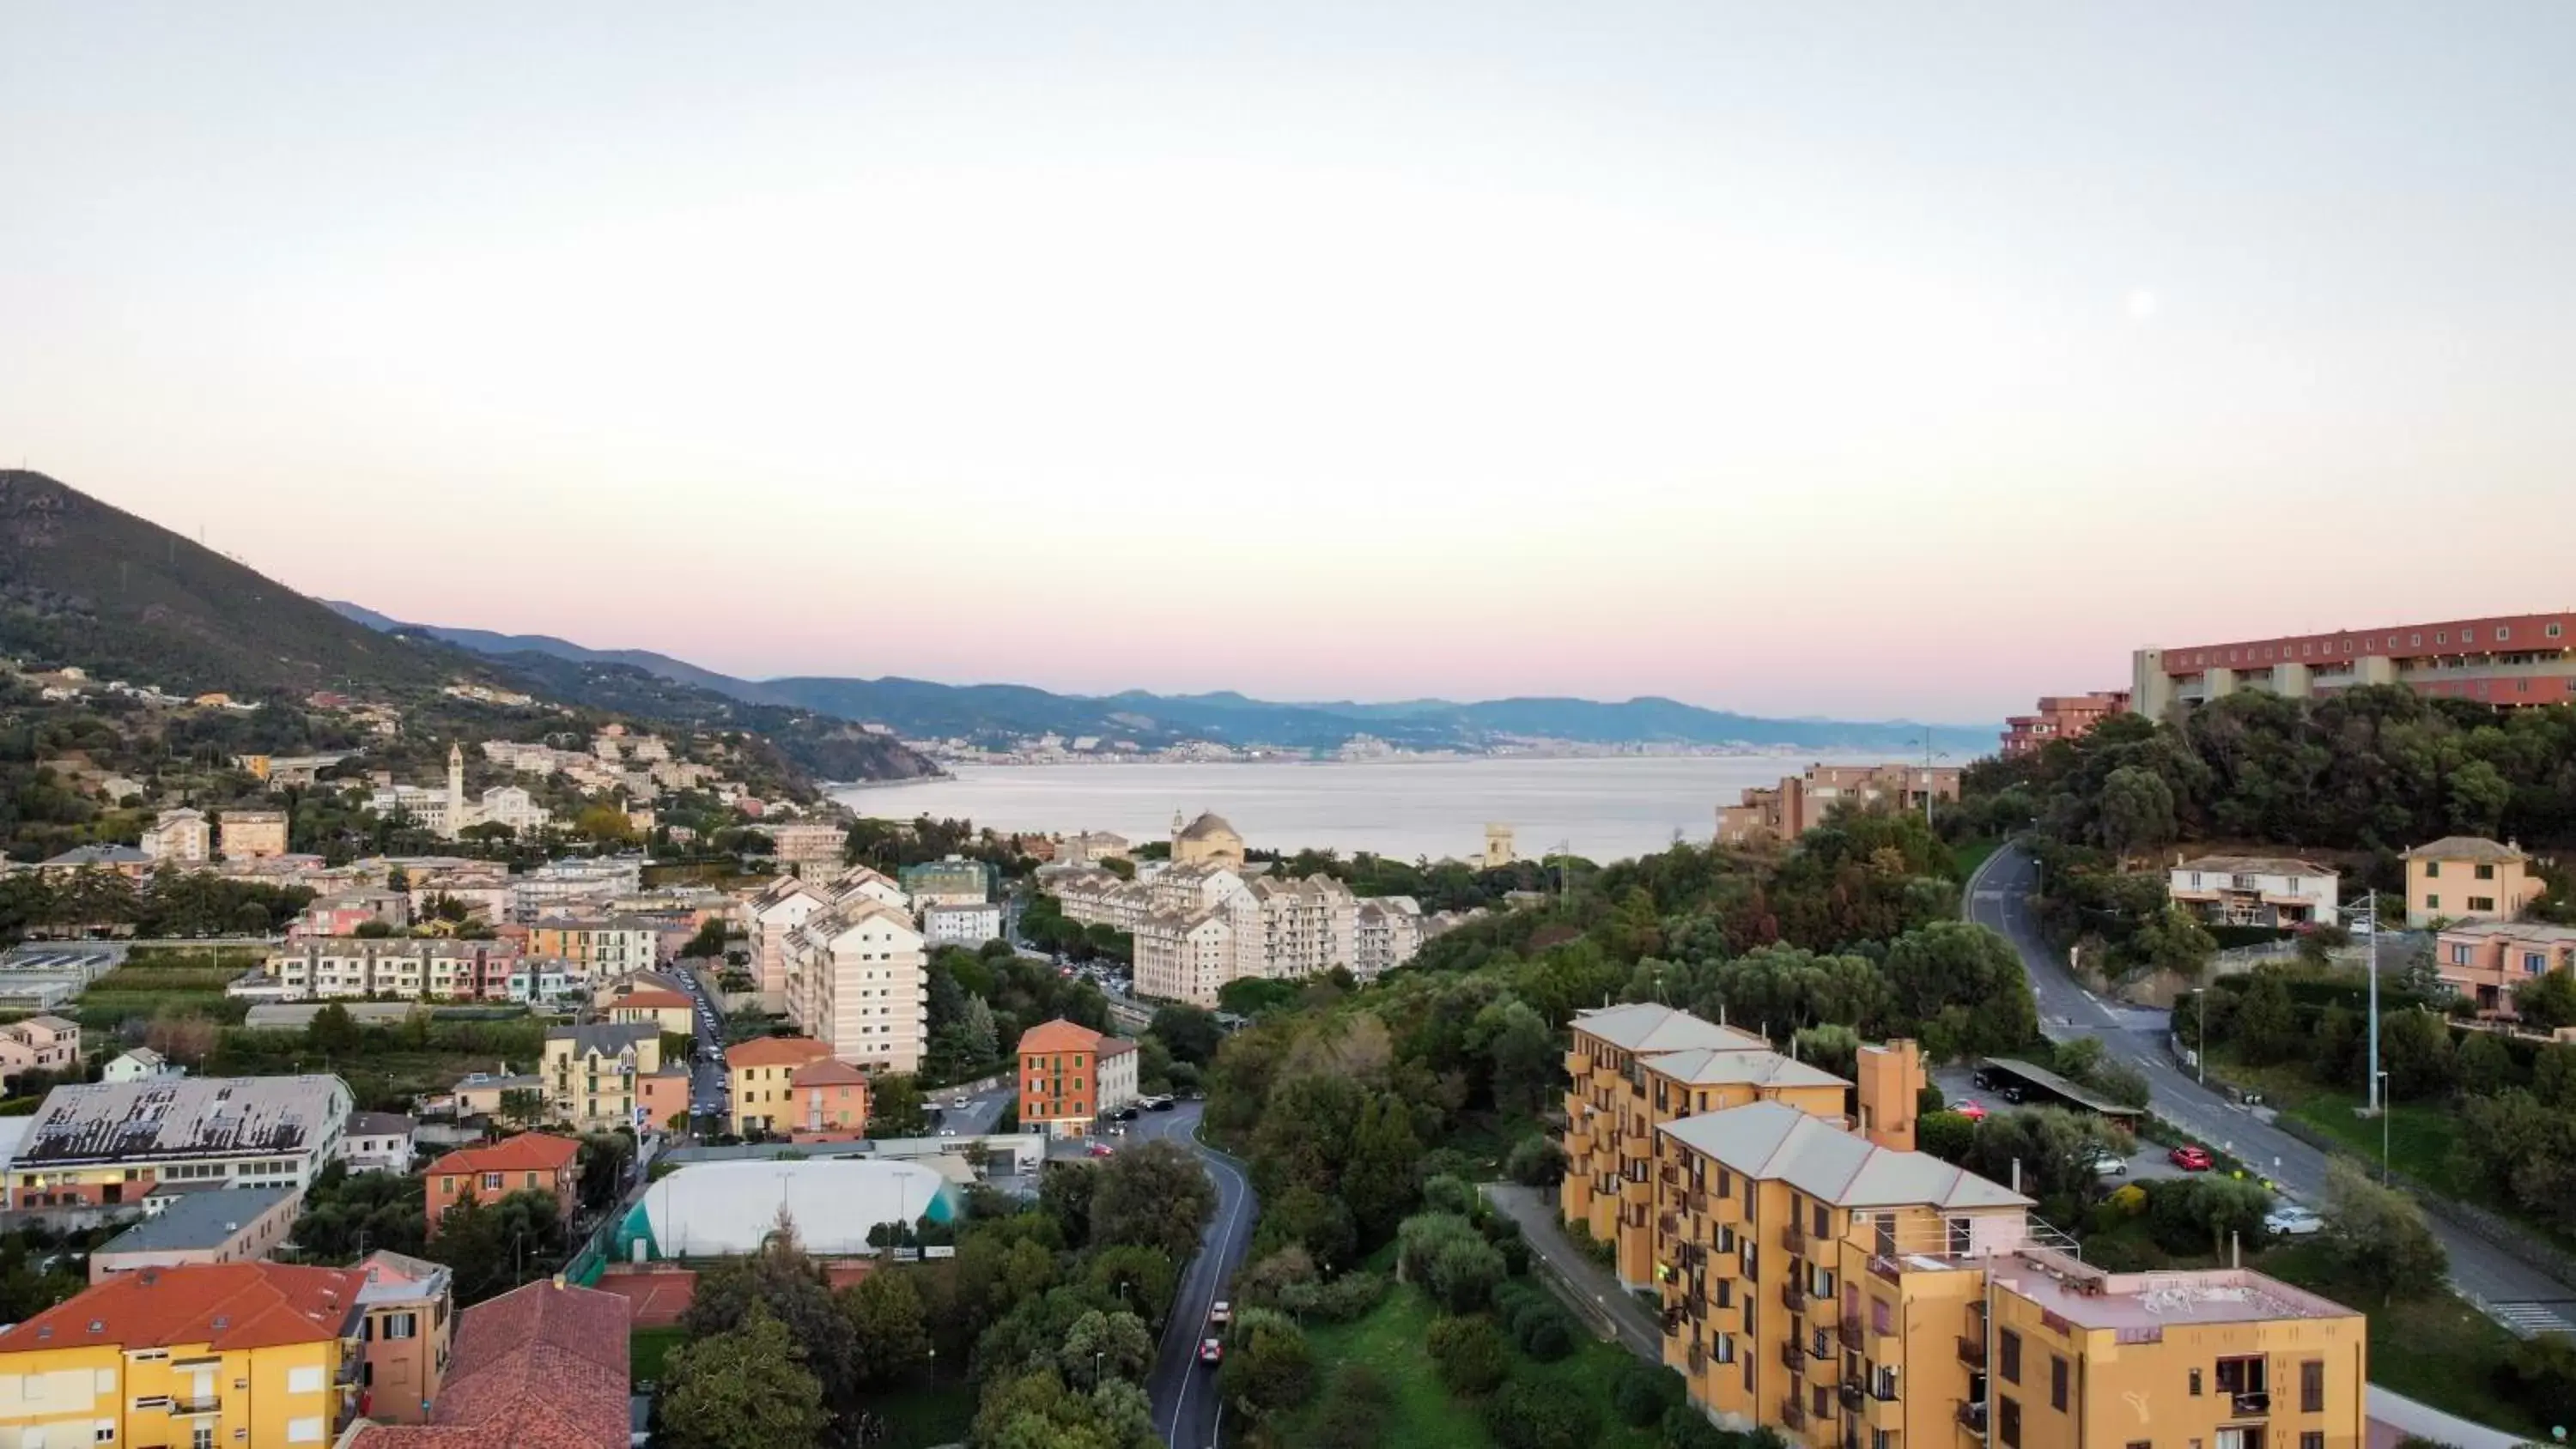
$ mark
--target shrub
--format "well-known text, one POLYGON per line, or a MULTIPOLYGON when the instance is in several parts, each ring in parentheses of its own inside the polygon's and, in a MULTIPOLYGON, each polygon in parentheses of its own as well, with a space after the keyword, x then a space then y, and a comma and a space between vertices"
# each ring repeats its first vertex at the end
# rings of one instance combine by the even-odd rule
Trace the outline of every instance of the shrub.
POLYGON ((1737 1437, 1720 1431, 1698 1410, 1685 1405, 1668 1409, 1664 1414, 1658 1431, 1662 1449, 1737 1449, 1737 1437))
POLYGON ((1686 1403, 1686 1383, 1679 1373, 1668 1367, 1631 1359, 1624 1361, 1612 1385, 1610 1400, 1613 1411, 1622 1422, 1639 1429, 1659 1423, 1669 1411, 1686 1403))
POLYGON ((1427 1347, 1444 1386, 1460 1397, 1477 1397, 1492 1392, 1509 1375, 1510 1363, 1508 1348, 1492 1322, 1483 1316, 1443 1317, 1433 1323, 1427 1334, 1427 1347))
POLYGON ((1496 1286, 1505 1280, 1507 1269, 1502 1256, 1463 1219, 1451 1214, 1425 1213, 1406 1219, 1399 1229, 1399 1265, 1406 1279, 1418 1283, 1452 1314, 1485 1308, 1496 1286))
POLYGON ((1535 1135, 1523 1139, 1513 1147, 1505 1161, 1505 1172, 1514 1182, 1531 1187, 1554 1187, 1562 1181, 1566 1168, 1566 1156, 1560 1144, 1544 1135, 1535 1135))
POLYGON ((1452 1176, 1439 1176, 1428 1179, 1422 1186, 1423 1209, 1427 1212, 1446 1213, 1472 1220, 1476 1217, 1480 1206, 1474 1189, 1465 1181, 1452 1176))
POLYGON ((1278 1294, 1277 1307, 1299 1317, 1337 1323, 1354 1321, 1373 1309, 1383 1298, 1387 1282, 1379 1275, 1363 1272, 1351 1272, 1326 1283, 1305 1282, 1292 1285, 1278 1294))
POLYGON ((1529 1314, 1524 1331, 1518 1337, 1518 1345, 1526 1355, 1536 1362, 1551 1363, 1563 1359, 1573 1351, 1574 1340, 1571 1322, 1562 1314, 1529 1314))
POLYGON ((1497 1247, 1507 1274, 1514 1279, 1527 1275, 1533 1252, 1525 1241, 1515 1237, 1498 1241, 1497 1247))
POLYGON ((1518 1380, 1505 1386, 1488 1404, 1485 1415, 1487 1429, 1499 1449, 1590 1449, 1598 1433, 1597 1416, 1590 1399, 1546 1386, 1518 1380))

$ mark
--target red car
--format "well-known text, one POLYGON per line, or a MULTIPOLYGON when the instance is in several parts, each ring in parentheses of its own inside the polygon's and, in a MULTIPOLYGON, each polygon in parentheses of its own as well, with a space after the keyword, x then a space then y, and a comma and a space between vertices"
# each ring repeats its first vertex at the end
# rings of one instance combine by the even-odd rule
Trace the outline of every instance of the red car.
POLYGON ((2169 1161, 2175 1166, 2187 1172, 2210 1171, 2214 1165, 2213 1159, 2208 1149, 2195 1145, 2183 1145, 2173 1148, 2169 1154, 2169 1161))
POLYGON ((1094 1142, 1088 1147, 1088 1155, 1094 1158, 1105 1158, 1113 1155, 1114 1149, 1109 1144, 1094 1142))
POLYGON ((1199 1348, 1199 1358, 1202 1363, 1217 1364, 1222 1360, 1223 1346, 1221 1339, 1211 1337, 1203 1340, 1199 1348))
POLYGON ((1972 1121, 1981 1121, 1988 1117, 1989 1110, 1973 1099, 1964 1099, 1952 1105, 1949 1110, 1972 1121))

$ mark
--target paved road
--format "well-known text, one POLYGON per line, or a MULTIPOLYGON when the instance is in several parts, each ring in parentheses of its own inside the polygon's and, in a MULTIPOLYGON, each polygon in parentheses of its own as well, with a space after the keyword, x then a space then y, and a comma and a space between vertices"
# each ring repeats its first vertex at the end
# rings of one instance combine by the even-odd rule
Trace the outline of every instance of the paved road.
MULTIPOLYGON (((2143 1069, 2152 1087, 2152 1111, 2183 1129, 2265 1170, 2293 1196, 2315 1204, 2323 1201, 2327 1154, 2281 1131, 2193 1079, 2166 1054, 2164 1014, 2104 1002, 2077 984, 2058 955, 2044 942, 2026 904, 2037 883, 2037 864, 2026 852, 2007 847, 1990 857, 1967 884, 1969 919, 1998 931, 2015 946, 2031 979, 2043 1030, 2054 1041, 2087 1036, 2102 1040, 2107 1053, 2143 1069)), ((2576 1332, 2576 1291, 2435 1218, 2430 1224, 2449 1252, 2452 1285, 2489 1308, 2500 1320, 2522 1331, 2576 1332)))
POLYGON ((1130 1128, 1127 1144, 1162 1138, 1180 1143, 1198 1154, 1217 1191, 1217 1205, 1201 1238, 1200 1250, 1185 1270, 1146 1385, 1154 1410, 1154 1427, 1171 1449, 1214 1449, 1221 1409, 1214 1368, 1200 1363, 1197 1356, 1210 1309, 1242 1262, 1258 1216, 1258 1204, 1241 1162, 1198 1143, 1193 1135, 1200 1119, 1201 1105, 1185 1102, 1169 1112, 1145 1112, 1130 1128))
POLYGON ((682 966, 670 972, 682 982, 693 999, 692 1011, 697 1049, 691 1071, 691 1109, 694 1115, 723 1117, 730 1127, 728 1106, 729 1086, 721 1055, 723 1045, 721 1003, 698 971, 682 966))

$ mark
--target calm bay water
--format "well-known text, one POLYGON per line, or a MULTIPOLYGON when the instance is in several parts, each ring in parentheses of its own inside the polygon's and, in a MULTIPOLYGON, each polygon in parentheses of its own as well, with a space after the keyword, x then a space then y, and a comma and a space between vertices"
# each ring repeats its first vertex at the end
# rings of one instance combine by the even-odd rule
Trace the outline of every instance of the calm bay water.
POLYGON ((1746 786, 1771 784, 1809 764, 1808 756, 1551 759, 1483 758, 1450 761, 957 767, 956 778, 845 790, 836 796, 861 815, 885 818, 958 817, 1006 831, 1112 830, 1140 843, 1167 837, 1173 814, 1212 810, 1227 818, 1254 848, 1286 851, 1317 846, 1403 859, 1477 856, 1487 821, 1511 824, 1524 857, 1569 844, 1577 854, 1602 862, 1661 851, 1676 838, 1703 843, 1713 835, 1715 807, 1736 801, 1746 786))

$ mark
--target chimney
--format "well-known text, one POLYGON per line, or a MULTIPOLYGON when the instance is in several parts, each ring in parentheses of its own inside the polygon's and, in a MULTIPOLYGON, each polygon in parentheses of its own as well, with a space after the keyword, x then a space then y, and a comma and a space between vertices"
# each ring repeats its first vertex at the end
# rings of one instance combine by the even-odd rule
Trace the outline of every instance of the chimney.
POLYGON ((1927 1080, 1916 1041, 1901 1038, 1882 1044, 1862 1046, 1856 1057, 1857 1093, 1862 1134, 1876 1146, 1911 1152, 1916 1146, 1916 1120, 1921 1090, 1927 1080))

